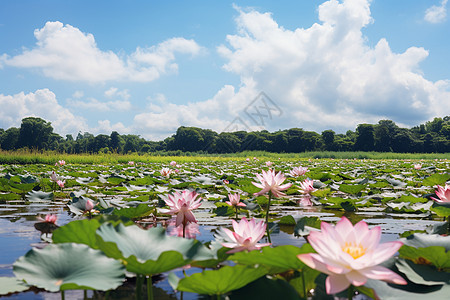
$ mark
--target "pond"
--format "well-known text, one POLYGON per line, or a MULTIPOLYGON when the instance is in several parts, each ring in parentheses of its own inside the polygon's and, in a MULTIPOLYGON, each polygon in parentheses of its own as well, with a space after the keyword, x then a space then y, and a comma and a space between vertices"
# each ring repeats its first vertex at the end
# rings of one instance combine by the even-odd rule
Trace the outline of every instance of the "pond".
MULTIPOLYGON (((96 214, 109 214, 144 204, 148 209, 133 220, 142 227, 167 226, 168 217, 159 213, 158 218, 154 220, 154 207, 159 212, 167 195, 176 191, 195 190, 203 200, 201 206, 193 211, 199 225, 196 239, 203 243, 213 241, 220 228, 230 228, 234 211, 224 203, 229 193, 239 193, 249 209, 241 209, 239 218, 246 216, 263 220, 267 195, 254 196, 260 189, 254 186, 255 176, 263 170, 269 170, 266 162, 253 159, 249 161, 198 163, 169 164, 85 165, 74 165, 68 164, 61 166, 35 165, 21 166, 7 165, 1 166, 0 229, 1 252, 0 261, 0 277, 14 277, 13 263, 32 248, 43 248, 52 241, 51 234, 43 234, 34 227, 39 218, 50 214, 57 215, 57 225, 62 226, 71 222, 88 218, 73 205, 74 199, 86 197, 96 202, 96 214), (50 178, 53 171, 65 184, 63 189, 57 188, 50 178), (53 191, 51 199, 34 193, 39 190, 43 193, 53 191)), ((431 197, 437 184, 444 185, 450 178, 448 161, 422 161, 420 170, 414 167, 417 162, 394 160, 306 160, 302 161, 278 161, 269 167, 286 174, 286 181, 293 185, 285 191, 288 195, 273 199, 270 208, 271 242, 273 247, 288 245, 302 247, 307 241, 295 225, 303 218, 316 218, 334 224, 344 216, 354 223, 363 220, 371 227, 381 226, 381 243, 397 241, 401 234, 410 231, 425 231, 442 224, 443 220, 433 209, 431 197), (305 196, 299 187, 306 178, 313 179, 315 191, 310 193, 312 205, 307 207, 299 204, 305 196), (308 167, 308 173, 298 177, 290 176, 289 172, 294 166, 308 167), (283 222, 289 215, 297 223, 291 224, 283 222)), ((153 277, 154 299, 204 299, 205 296, 187 292, 175 292, 168 281, 168 272, 153 277)), ((60 292, 53 293, 37 288, 4 296, 7 299, 61 299, 60 292)), ((136 278, 129 278, 122 286, 107 294, 108 299, 134 299, 136 278)), ((65 292, 66 299, 105 299, 105 292, 69 290, 65 292)), ((203 269, 193 267, 186 269, 177 268, 174 273, 179 277, 188 276, 203 269)), ((260 242, 268 242, 266 235, 260 242)))

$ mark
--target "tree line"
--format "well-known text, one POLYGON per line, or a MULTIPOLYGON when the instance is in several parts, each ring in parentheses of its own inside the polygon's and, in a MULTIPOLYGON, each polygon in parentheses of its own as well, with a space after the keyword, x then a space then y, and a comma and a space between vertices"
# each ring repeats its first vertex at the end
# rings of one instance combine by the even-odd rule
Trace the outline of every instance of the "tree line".
POLYGON ((81 153, 148 153, 170 151, 184 152, 231 153, 254 150, 283 153, 295 153, 309 151, 368 151, 410 153, 450 153, 450 115, 443 118, 436 117, 432 120, 409 129, 400 127, 390 120, 381 120, 376 124, 358 124, 355 131, 349 130, 344 134, 339 134, 330 129, 319 133, 304 130, 300 128, 294 128, 272 132, 264 130, 253 132, 242 131, 217 133, 209 129, 182 126, 178 128, 175 134, 161 141, 148 141, 138 135, 121 135, 114 130, 110 135, 100 134, 95 136, 89 132, 79 133, 75 138, 69 133, 65 138, 54 132, 50 122, 36 117, 29 117, 22 119, 20 128, 12 127, 5 130, 0 128, 0 149, 7 150, 27 149, 42 150, 52 150, 57 152, 74 154, 81 153))

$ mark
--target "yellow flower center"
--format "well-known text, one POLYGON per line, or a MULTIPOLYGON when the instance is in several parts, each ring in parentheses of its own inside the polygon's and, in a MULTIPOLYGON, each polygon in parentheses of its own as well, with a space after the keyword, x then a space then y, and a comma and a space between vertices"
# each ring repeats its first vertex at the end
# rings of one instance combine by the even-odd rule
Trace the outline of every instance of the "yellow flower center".
POLYGON ((343 245, 342 250, 350 255, 355 259, 356 259, 364 255, 367 249, 362 247, 362 245, 361 244, 355 245, 357 244, 353 243, 346 242, 344 246, 343 245))

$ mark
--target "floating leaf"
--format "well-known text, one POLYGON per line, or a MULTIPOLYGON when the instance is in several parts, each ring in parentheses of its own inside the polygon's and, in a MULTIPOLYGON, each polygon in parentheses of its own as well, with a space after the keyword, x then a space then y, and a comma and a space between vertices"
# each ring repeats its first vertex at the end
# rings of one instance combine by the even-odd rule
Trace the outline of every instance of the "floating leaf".
POLYGON ((151 207, 147 204, 140 204, 136 207, 123 208, 114 210, 113 214, 119 216, 125 217, 131 219, 136 219, 144 217, 150 215, 154 209, 155 208, 151 207))
POLYGON ((439 174, 437 173, 425 178, 422 183, 423 185, 430 186, 441 185, 445 185, 446 181, 448 181, 450 178, 450 174, 446 173, 447 174, 439 174))
POLYGON ((225 266, 217 270, 210 270, 199 273, 195 273, 178 281, 172 277, 171 284, 175 284, 174 289, 181 291, 212 295, 221 295, 240 288, 257 279, 263 276, 267 273, 266 269, 262 267, 256 268, 243 265, 238 265, 234 266, 225 266))
POLYGON ((289 270, 299 270, 304 268, 305 264, 300 261, 297 257, 298 254, 315 252, 309 244, 304 244, 301 248, 290 245, 279 246, 274 248, 266 247, 262 248, 262 251, 239 252, 232 255, 227 259, 235 261, 238 263, 248 265, 262 265, 268 268, 268 273, 273 274, 285 272, 289 270))
POLYGON ((102 252, 81 244, 68 243, 64 244, 51 244, 42 249, 32 249, 26 255, 19 258, 13 265, 13 270, 16 277, 25 280, 28 284, 33 285, 51 292, 73 289, 79 289, 106 290, 113 289, 121 285, 124 279, 124 266, 118 261, 104 256, 102 252))
POLYGON ((365 187, 366 186, 361 184, 353 185, 342 184, 339 186, 339 190, 343 192, 355 195, 359 194, 365 187))
POLYGON ((311 230, 317 229, 317 231, 320 227, 321 221, 318 217, 302 217, 302 218, 298 220, 296 225, 294 229, 294 235, 297 236, 305 236, 309 234, 311 230))
POLYGON ((450 251, 446 251, 444 247, 440 246, 420 247, 418 248, 406 245, 404 245, 399 249, 400 257, 408 259, 413 261, 414 263, 419 264, 432 265, 439 269, 450 269, 450 251))
POLYGON ((417 284, 426 285, 435 285, 450 284, 450 273, 448 272, 439 271, 435 268, 429 265, 417 264, 409 260, 403 260, 401 259, 396 262, 396 266, 400 272, 406 275, 409 280, 417 284))
POLYGON ((28 201, 33 202, 49 202, 53 200, 54 196, 52 192, 35 191, 33 189, 32 191, 28 192, 25 197, 28 201))
POLYGON ((22 280, 20 280, 14 277, 0 277, 0 295, 6 295, 12 293, 20 292, 25 291, 29 289, 29 286, 22 280))
POLYGON ((283 216, 278 223, 280 225, 296 226, 296 222, 293 216, 291 215, 286 215, 288 216, 283 216))
POLYGON ((138 274, 151 275, 169 271, 173 269, 187 265, 193 260, 205 260, 214 258, 211 252, 199 242, 197 240, 166 236, 164 228, 151 228, 147 230, 142 229, 137 226, 131 226, 125 227, 122 223, 115 226, 109 223, 104 223, 97 231, 98 238, 97 241, 99 247, 107 256, 126 261, 126 266, 128 271, 138 274))

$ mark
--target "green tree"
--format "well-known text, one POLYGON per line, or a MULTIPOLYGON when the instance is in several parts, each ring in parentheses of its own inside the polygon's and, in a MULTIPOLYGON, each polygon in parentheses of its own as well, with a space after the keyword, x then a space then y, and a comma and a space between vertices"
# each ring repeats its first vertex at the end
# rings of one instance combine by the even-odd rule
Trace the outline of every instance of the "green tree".
POLYGON ((52 137, 53 129, 51 123, 44 120, 40 118, 32 117, 29 117, 22 119, 19 135, 18 143, 18 147, 24 147, 42 149, 49 148, 49 142, 51 135, 52 137))
POLYGON ((326 130, 322 132, 322 139, 325 145, 325 150, 330 151, 336 150, 335 149, 335 144, 334 146, 335 136, 335 132, 332 130, 326 130))
POLYGON ((360 151, 373 151, 374 149, 374 142, 375 144, 374 135, 374 129, 373 125, 369 124, 359 124, 357 127, 356 131, 357 135, 355 145, 355 150, 360 151))
POLYGON ((19 128, 13 127, 12 127, 8 129, 2 134, 2 138, 0 141, 0 145, 2 149, 7 150, 12 150, 17 149, 16 144, 17 146, 20 131, 19 128))

